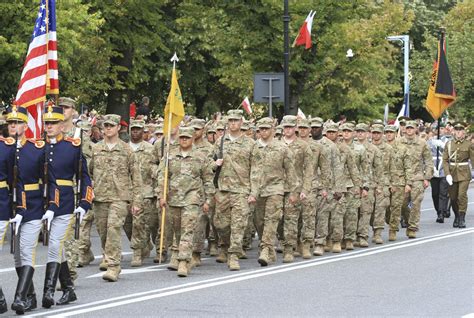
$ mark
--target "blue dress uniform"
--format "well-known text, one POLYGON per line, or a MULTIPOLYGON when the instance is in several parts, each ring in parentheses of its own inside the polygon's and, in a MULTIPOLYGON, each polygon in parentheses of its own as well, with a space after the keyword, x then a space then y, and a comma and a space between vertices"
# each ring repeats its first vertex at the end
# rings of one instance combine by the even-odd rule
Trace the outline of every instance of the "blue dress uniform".
MULTIPOLYGON (((48 139, 45 148, 45 159, 48 163, 47 186, 49 202, 46 215, 54 213, 51 223, 47 263, 42 306, 49 309, 54 303, 54 293, 56 284, 59 277, 63 295, 56 304, 61 305, 66 304, 77 299, 65 256, 63 244, 72 234, 74 219, 74 214, 80 211, 84 213, 91 207, 93 196, 92 186, 85 159, 81 153, 80 140, 65 137, 61 134, 54 138, 48 139), (78 178, 79 163, 82 167, 80 197, 80 202, 75 206, 75 187, 74 179, 78 178)), ((62 107, 50 107, 43 116, 44 122, 58 122, 64 119, 62 107)))

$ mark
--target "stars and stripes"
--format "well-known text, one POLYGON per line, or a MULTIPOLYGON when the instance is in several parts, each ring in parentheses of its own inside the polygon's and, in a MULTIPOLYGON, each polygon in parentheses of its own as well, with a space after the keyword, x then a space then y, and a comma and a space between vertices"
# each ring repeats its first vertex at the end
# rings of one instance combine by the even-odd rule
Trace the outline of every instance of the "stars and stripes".
POLYGON ((56 28, 55 0, 40 0, 40 5, 27 55, 25 61, 16 97, 15 104, 21 106, 28 108, 29 118, 27 136, 38 138, 41 132, 41 115, 44 103, 47 94, 59 94, 58 63, 57 49, 56 28))

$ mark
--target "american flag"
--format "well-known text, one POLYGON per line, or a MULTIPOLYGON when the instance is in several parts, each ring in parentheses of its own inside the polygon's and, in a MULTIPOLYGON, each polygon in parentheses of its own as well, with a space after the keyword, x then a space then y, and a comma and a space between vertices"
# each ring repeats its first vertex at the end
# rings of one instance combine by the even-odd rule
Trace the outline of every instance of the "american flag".
POLYGON ((27 137, 39 138, 41 136, 42 124, 42 114, 47 94, 59 94, 58 65, 57 50, 56 27, 55 0, 40 0, 40 5, 36 20, 32 37, 28 50, 21 77, 16 98, 15 104, 19 106, 27 107, 28 113, 28 124, 27 137))

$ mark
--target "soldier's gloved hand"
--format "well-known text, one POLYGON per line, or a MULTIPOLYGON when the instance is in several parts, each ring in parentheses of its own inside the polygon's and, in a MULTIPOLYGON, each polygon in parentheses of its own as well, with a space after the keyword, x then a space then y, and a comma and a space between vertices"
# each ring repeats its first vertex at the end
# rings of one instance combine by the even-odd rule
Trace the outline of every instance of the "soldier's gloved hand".
POLYGON ((49 231, 50 227, 52 221, 54 217, 54 212, 50 210, 47 210, 43 216, 42 219, 42 221, 47 220, 48 224, 48 229, 49 231))
POLYGON ((446 178, 447 183, 451 186, 453 185, 453 179, 451 175, 447 175, 446 178))
POLYGON ((15 223, 15 230, 17 234, 19 229, 19 228, 21 224, 21 222, 23 218, 23 216, 19 214, 15 214, 17 215, 12 219, 9 220, 10 223, 15 223))
POLYGON ((74 214, 78 215, 77 214, 79 213, 80 223, 82 223, 83 218, 86 212, 82 207, 77 207, 74 212, 74 214))

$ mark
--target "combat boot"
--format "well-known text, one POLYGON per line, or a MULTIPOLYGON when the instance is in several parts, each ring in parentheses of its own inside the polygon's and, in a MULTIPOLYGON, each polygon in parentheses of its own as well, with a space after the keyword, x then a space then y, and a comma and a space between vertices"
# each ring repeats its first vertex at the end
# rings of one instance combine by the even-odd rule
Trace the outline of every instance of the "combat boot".
POLYGON ((352 240, 346 240, 345 249, 349 251, 350 250, 354 250, 353 240, 352 242, 352 240))
POLYGON ((394 230, 389 230, 389 241, 396 241, 397 232, 394 230))
POLYGON ((8 308, 6 300, 2 290, 0 286, 0 314, 2 314, 9 310, 8 309, 8 308))
POLYGON ((339 242, 333 242, 332 247, 332 253, 341 253, 341 243, 339 242))
POLYGON ((410 229, 407 229, 406 234, 409 239, 412 239, 416 238, 416 232, 410 229))
POLYGON ((369 245, 367 239, 363 238, 364 237, 359 237, 359 246, 363 248, 367 248, 369 245))
POLYGON ((107 281, 110 282, 117 282, 119 277, 119 275, 121 272, 121 267, 119 266, 109 266, 106 273, 104 274, 102 278, 107 281))
POLYGON ((184 260, 180 260, 178 266, 177 275, 180 277, 187 277, 189 273, 188 262, 184 260))
POLYGON ((228 266, 231 272, 232 271, 239 271, 240 269, 240 265, 238 259, 239 259, 237 255, 238 254, 232 253, 228 258, 228 266))
POLYGON ((216 258, 216 262, 221 263, 227 263, 228 256, 228 252, 227 247, 221 247, 220 253, 219 254, 216 258))
POLYGON ((172 251, 172 253, 170 261, 167 267, 168 271, 169 270, 175 271, 178 270, 179 263, 178 258, 178 251, 172 251))
POLYGON ((320 244, 317 244, 315 247, 314 252, 313 250, 313 255, 316 256, 322 256, 324 253, 324 245, 320 244))
POLYGON ((31 266, 24 266, 20 268, 19 274, 19 278, 15 294, 14 302, 12 303, 11 308, 13 310, 19 315, 23 315, 28 308, 27 293, 30 287, 34 272, 34 268, 31 266))
POLYGON ((59 274, 59 279, 61 287, 63 294, 61 298, 56 302, 56 305, 64 305, 68 304, 77 300, 77 297, 74 291, 74 285, 70 275, 68 266, 67 262, 62 262, 59 274))
POLYGON ((311 250, 310 252, 310 247, 311 243, 309 242, 304 242, 302 248, 302 255, 303 259, 311 259, 312 257, 311 250))
POLYGON ((192 258, 190 264, 190 266, 191 268, 198 267, 201 265, 201 253, 195 252, 192 253, 192 258))
POLYGON ((138 267, 142 266, 143 262, 142 257, 142 249, 134 249, 133 251, 133 255, 131 263, 131 267, 138 267))
POLYGON ((79 255, 78 267, 80 267, 80 268, 88 265, 95 260, 94 254, 93 254, 91 250, 88 250, 88 252, 84 254, 85 253, 81 253, 80 257, 79 255))
POLYGON ((293 248, 292 246, 288 246, 288 245, 284 247, 283 254, 283 263, 290 263, 294 261, 293 248))
POLYGON ((268 255, 269 255, 269 259, 271 263, 276 263, 277 259, 277 254, 274 248, 269 248, 268 255))
POLYGON ((42 307, 46 308, 50 308, 55 303, 54 298, 55 286, 56 286, 60 269, 60 264, 56 262, 51 262, 46 264, 46 272, 45 277, 43 294, 42 303, 42 307))
POLYGON ((346 240, 342 240, 341 245, 341 249, 344 250, 346 249, 346 240))
MULTIPOLYGON (((167 257, 168 255, 166 251, 163 251, 161 255, 161 263, 162 263, 167 261, 167 257)), ((159 249, 156 253, 156 255, 153 260, 154 263, 160 263, 160 254, 159 249)))
POLYGON ((212 256, 217 256, 218 254, 218 250, 217 243, 213 241, 211 243, 210 241, 209 251, 209 255, 212 256))
POLYGON ((443 212, 444 219, 445 218, 450 218, 450 211, 448 208, 448 210, 443 212))
POLYGON ((372 241, 374 243, 379 244, 383 244, 382 233, 382 229, 375 229, 374 231, 374 235, 372 241))
POLYGON ((302 243, 298 241, 296 249, 293 253, 293 256, 296 257, 301 257, 302 253, 303 245, 302 243))
POLYGON ((247 253, 246 253, 245 249, 242 249, 242 253, 239 254, 239 259, 248 259, 247 253))
POLYGON ((268 247, 264 247, 261 251, 258 259, 258 263, 262 266, 268 266, 268 265, 270 262, 269 252, 269 248, 268 247))
POLYGON ((455 228, 458 228, 459 226, 459 214, 456 212, 454 212, 455 218, 453 223, 453 227, 455 228))
POLYGON ((107 271, 108 267, 107 262, 105 256, 104 254, 101 262, 99 265, 100 272, 101 271, 107 271))
POLYGON ((459 223, 458 227, 461 228, 466 228, 465 219, 465 213, 461 212, 460 214, 459 212, 459 223))
POLYGON ((330 252, 332 249, 332 241, 328 240, 327 239, 326 245, 324 247, 324 251, 326 252, 330 252))
POLYGON ((437 216, 436 222, 439 223, 444 223, 444 216, 443 212, 439 212, 438 211, 437 216))
POLYGON ((151 241, 149 239, 147 246, 148 247, 146 247, 141 250, 142 252, 142 259, 144 259, 150 257, 150 254, 153 249, 154 246, 153 245, 151 241))

